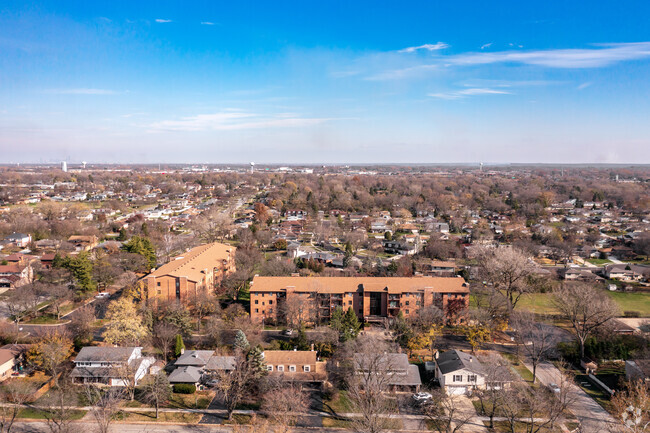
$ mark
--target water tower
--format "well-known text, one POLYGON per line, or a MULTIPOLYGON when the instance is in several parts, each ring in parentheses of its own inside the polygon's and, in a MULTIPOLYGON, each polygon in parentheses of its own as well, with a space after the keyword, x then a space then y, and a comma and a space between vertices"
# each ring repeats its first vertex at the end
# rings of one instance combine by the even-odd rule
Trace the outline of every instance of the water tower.
POLYGON ((85 162, 84 160, 82 163, 82 168, 85 169, 87 164, 86 160, 85 162))
POLYGON ((68 171, 67 167, 67 163, 66 161, 62 161, 61 164, 61 169, 63 172, 67 172, 68 171))
POLYGON ((254 168, 255 164, 254 162, 250 162, 250 173, 253 174, 254 172, 254 168))

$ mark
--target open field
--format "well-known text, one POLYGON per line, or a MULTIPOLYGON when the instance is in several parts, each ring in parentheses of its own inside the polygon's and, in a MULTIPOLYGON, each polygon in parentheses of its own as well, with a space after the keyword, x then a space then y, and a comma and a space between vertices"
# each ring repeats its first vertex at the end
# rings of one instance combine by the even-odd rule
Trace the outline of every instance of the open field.
MULTIPOLYGON (((619 306, 622 314, 625 311, 638 311, 641 317, 650 317, 650 293, 646 293, 636 292, 632 293, 618 292, 606 292, 619 306)), ((536 294, 527 295, 521 298, 517 305, 517 308, 530 311, 539 314, 555 315, 559 313, 557 309, 553 304, 552 293, 534 293, 536 294)))

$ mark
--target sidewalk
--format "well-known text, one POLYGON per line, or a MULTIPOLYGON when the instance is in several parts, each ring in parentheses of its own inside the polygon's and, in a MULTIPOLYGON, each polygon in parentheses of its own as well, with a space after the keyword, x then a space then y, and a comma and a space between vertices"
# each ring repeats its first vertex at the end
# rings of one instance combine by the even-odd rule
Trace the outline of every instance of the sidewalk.
MULTIPOLYGON (((593 399, 575 384, 571 384, 571 389, 575 396, 575 400, 570 407, 571 412, 579 419, 585 431, 590 432, 607 431, 607 424, 617 424, 616 420, 593 399)), ((561 372, 552 364, 545 362, 537 366, 536 376, 541 383, 548 386, 551 383, 561 384, 561 372)), ((532 373, 533 370, 532 365, 525 361, 524 364, 532 373)))

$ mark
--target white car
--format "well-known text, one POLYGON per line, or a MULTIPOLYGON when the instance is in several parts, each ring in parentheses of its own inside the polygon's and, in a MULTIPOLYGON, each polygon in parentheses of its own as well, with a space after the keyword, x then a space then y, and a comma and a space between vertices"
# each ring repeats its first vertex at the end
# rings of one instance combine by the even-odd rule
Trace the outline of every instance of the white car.
POLYGON ((105 299, 111 296, 109 292, 100 292, 94 297, 97 299, 105 299))
POLYGON ((550 383, 548 386, 550 390, 554 393, 560 393, 560 387, 555 383, 550 383))
POLYGON ((418 392, 420 393, 413 394, 412 397, 416 402, 425 402, 431 399, 432 399, 432 395, 430 393, 424 392, 418 392))

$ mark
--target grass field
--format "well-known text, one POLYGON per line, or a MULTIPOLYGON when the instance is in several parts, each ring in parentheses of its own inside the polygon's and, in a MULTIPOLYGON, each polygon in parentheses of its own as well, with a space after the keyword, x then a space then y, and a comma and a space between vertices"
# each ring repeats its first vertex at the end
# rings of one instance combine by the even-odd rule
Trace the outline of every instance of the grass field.
MULTIPOLYGON (((650 293, 634 292, 636 293, 614 292, 607 291, 607 295, 611 297, 619 306, 621 313, 625 311, 638 311, 641 317, 650 317, 650 293)), ((535 293, 521 298, 517 304, 517 309, 527 310, 538 314, 555 315, 559 313, 554 305, 551 293, 535 293)))

